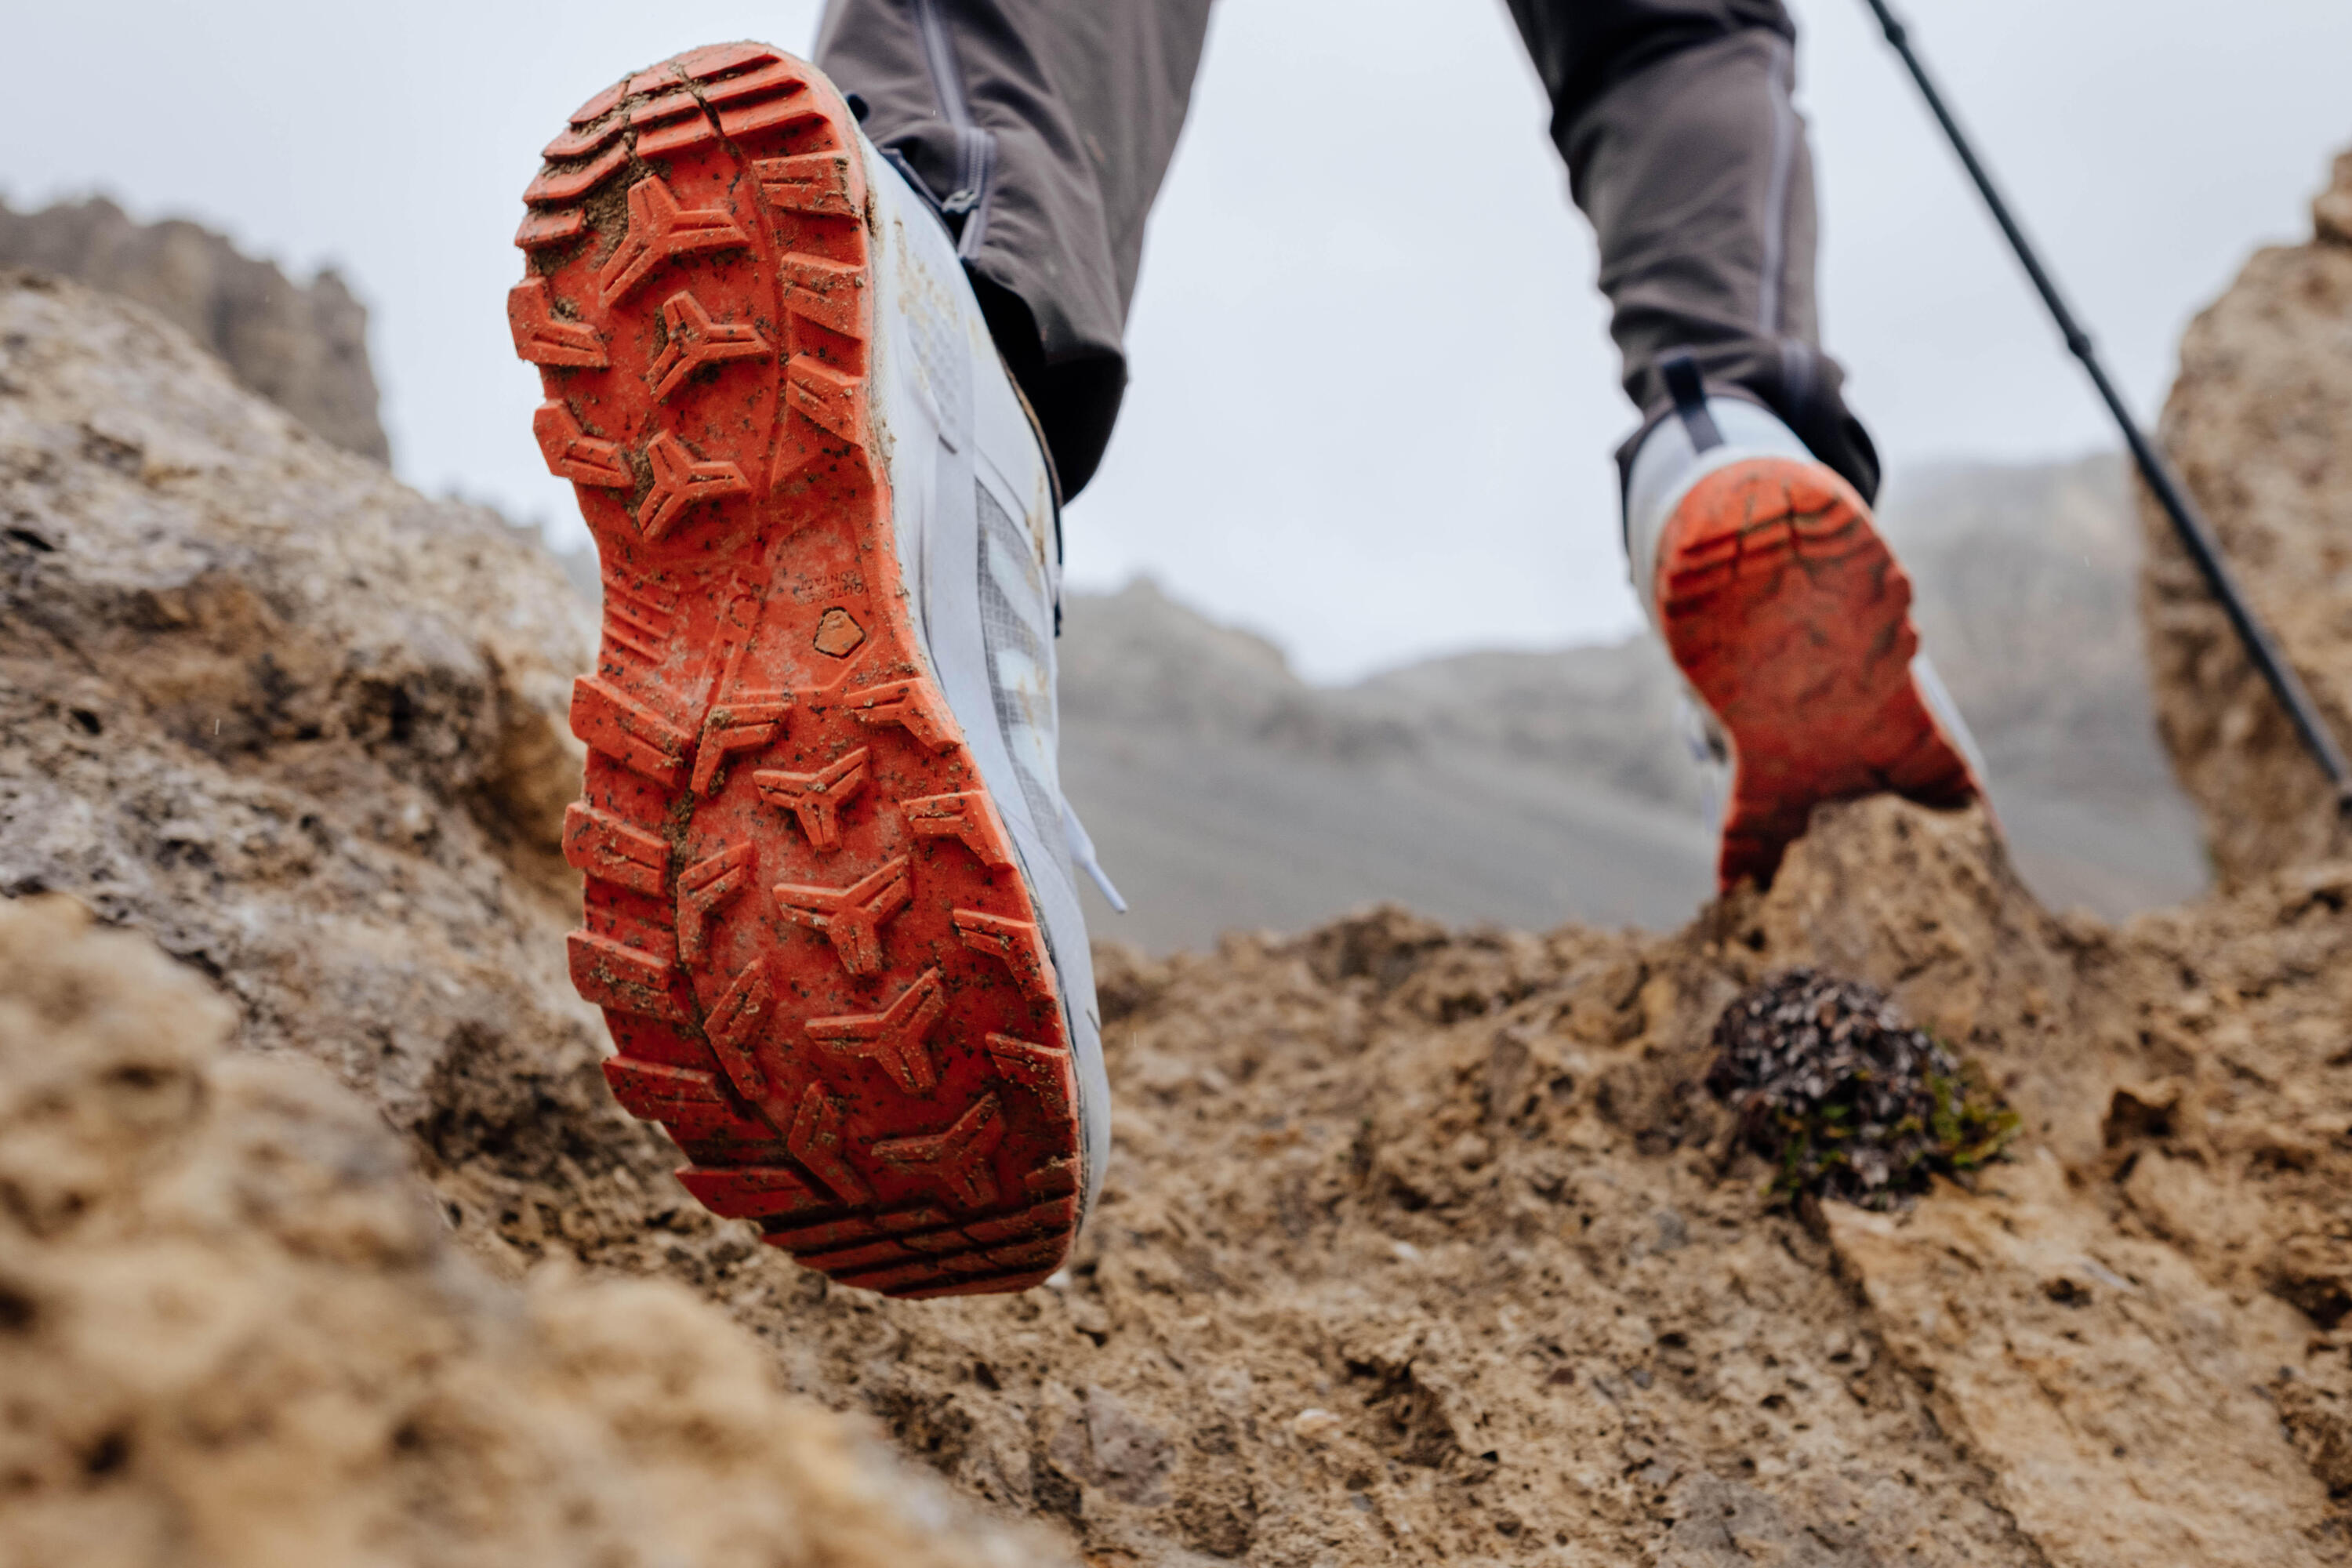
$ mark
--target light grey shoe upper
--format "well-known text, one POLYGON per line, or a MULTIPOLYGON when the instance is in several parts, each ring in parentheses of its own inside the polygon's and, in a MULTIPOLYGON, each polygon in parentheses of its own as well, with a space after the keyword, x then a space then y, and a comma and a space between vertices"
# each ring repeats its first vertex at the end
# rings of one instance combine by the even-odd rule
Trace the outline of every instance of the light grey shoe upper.
POLYGON ((898 554, 924 653, 1013 843, 1055 967, 1074 1054, 1088 1211, 1098 1192, 1109 1147, 1108 1096, 1088 944, 1074 871, 1094 855, 1058 785, 1055 636, 1060 574, 1057 510, 1050 474, 1028 417, 1004 370, 947 230, 893 166, 859 136, 877 214, 874 394, 876 433, 886 459, 898 554))

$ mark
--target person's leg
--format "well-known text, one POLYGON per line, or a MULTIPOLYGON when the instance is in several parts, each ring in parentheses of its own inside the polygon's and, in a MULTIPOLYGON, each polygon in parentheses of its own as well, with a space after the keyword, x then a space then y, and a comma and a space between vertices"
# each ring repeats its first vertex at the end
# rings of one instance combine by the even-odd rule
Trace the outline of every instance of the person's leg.
POLYGON ((1107 445, 1127 379, 1121 337, 1139 268, 1145 222, 1174 151, 1205 39, 1210 0, 833 0, 819 34, 816 63, 864 105, 863 129, 877 145, 901 159, 944 208, 997 342, 1043 425, 1066 494, 1075 494, 1093 474, 1107 445))
POLYGON ((1964 728, 1917 649, 1907 580, 1869 516, 1879 469, 1869 438, 1842 401, 1840 371, 1820 350, 1813 287, 1814 216, 1810 155, 1791 100, 1794 30, 1779 0, 1510 0, 1555 109, 1553 135, 1570 167, 1572 193, 1595 226, 1627 391, 1644 414, 1640 431, 1619 450, 1633 584, 1730 766, 1718 858, 1719 883, 1769 879, 1818 804, 1888 790, 1940 806, 1973 799, 1979 778, 1964 728))
POLYGON ((1512 11, 1555 108, 1551 133, 1570 169, 1572 195, 1593 224, 1601 251, 1600 283, 1613 306, 1612 333, 1624 359, 1624 386, 1650 426, 1672 405, 1659 366, 1667 354, 1687 348, 1710 385, 1737 388, 1768 405, 1816 454, 1870 500, 1879 480, 1876 453, 1841 396, 1842 371, 1821 349, 1814 289, 1815 216, 1811 165, 1802 122, 1792 105, 1794 27, 1780 0, 1509 0, 1512 11))

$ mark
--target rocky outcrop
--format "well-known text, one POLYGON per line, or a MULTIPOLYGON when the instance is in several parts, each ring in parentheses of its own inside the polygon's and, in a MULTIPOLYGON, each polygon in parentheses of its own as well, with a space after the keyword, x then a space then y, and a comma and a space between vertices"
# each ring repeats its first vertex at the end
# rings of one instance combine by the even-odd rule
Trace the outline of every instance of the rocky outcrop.
POLYGON ((110 921, 137 920, 172 953, 220 978, 240 999, 246 1044, 317 1057, 407 1122, 425 1113, 426 1089, 453 1043, 499 1035, 566 1038, 585 1064, 596 1024, 565 984, 561 956, 517 935, 559 917, 572 894, 554 846, 580 755, 565 721, 570 675, 586 660, 593 622, 544 555, 487 513, 416 498, 377 465, 333 449, 232 383, 222 365, 152 314, 77 286, 21 273, 0 289, 0 890, 71 889, 110 921))
POLYGON ((310 1064, 223 1055, 236 1011, 140 937, 91 930, 78 905, 41 899, 0 905, 0 1382, 8 1415, 0 1441, 0 1560, 14 1563, 760 1563, 782 1568, 977 1568, 1063 1561, 1052 1546, 955 1507, 936 1482, 905 1473, 865 1431, 778 1388, 772 1363, 753 1341, 677 1285, 544 1273, 518 1294, 459 1255, 381 1118, 310 1064))
POLYGON ((100 197, 20 214, 0 202, 0 265, 36 268, 138 301, 157 311, 226 362, 240 384, 278 404, 331 444, 385 464, 390 458, 366 343, 367 313, 335 271, 324 270, 307 284, 294 284, 274 264, 245 257, 224 237, 184 219, 137 224, 111 201, 100 197))
MULTIPOLYGON (((2315 234, 2309 243, 2259 251, 2224 295, 2192 323, 2182 342, 2180 370, 2159 427, 2165 446, 2210 522, 2256 610, 2266 619, 2340 740, 2352 744, 2352 153, 2337 159, 2332 186, 2315 202, 2315 234)), ((2352 847, 2352 826, 2336 817, 2321 775, 2151 500, 2141 503, 2149 548, 2142 594, 2163 735, 2187 786, 2202 811, 2214 860, 2224 877, 2240 880, 2352 847)))
MULTIPOLYGON (((565 1409, 628 1412, 665 1390, 753 1382, 734 1334, 748 1330, 783 1386, 866 1418, 964 1498, 1034 1521, 1094 1563, 1597 1562, 1987 1564, 2337 1563, 2348 1557, 2334 1488, 2352 1454, 2352 1091, 2338 1082, 2352 988, 2352 864, 2306 868, 2123 931, 2042 912, 1980 814, 1937 815, 1884 799, 1823 812, 1771 889, 1713 906, 1679 932, 1452 931, 1393 910, 1162 961, 1107 946, 1097 957, 1118 1131, 1100 1211, 1065 1273, 1028 1296, 901 1303, 837 1289, 693 1205, 668 1173, 679 1156, 604 1094, 599 1023, 568 994, 559 965, 577 893, 546 844, 573 766, 559 712, 590 628, 552 564, 481 514, 425 502, 302 432, 149 314, 66 284, 14 281, 0 304, 0 888, 68 893, 197 969, 231 1007, 242 1072, 307 1057, 376 1108, 412 1152, 447 1236, 496 1277, 553 1264, 604 1280, 683 1284, 709 1305, 635 1295, 663 1326, 618 1346, 523 1296, 515 1341, 449 1330, 449 1368, 480 1355, 565 1409), (1800 963, 1872 984, 2000 1086, 2024 1120, 2014 1159, 1893 1216, 1780 1205, 1704 1081, 1721 1007, 1767 974, 1800 963)), ((375 1300, 396 1321, 285 1340, 320 1389, 404 1352, 407 1317, 438 1323, 425 1268, 353 1251, 346 1224, 429 1258, 388 1197, 336 1198, 385 1163, 352 1155, 235 1245, 303 1301, 375 1300), (331 1241, 284 1258, 301 1226, 331 1241)), ((397 1541, 500 1542, 505 1521, 435 1510, 499 1479, 386 1489, 364 1468, 350 1489, 397 1541)), ((690 1444, 585 1414, 591 1476, 693 1476, 690 1444)), ((673 1561, 718 1562, 746 1458, 709 1455, 708 1519, 666 1527, 673 1561)), ((0 1405, 27 1401, 51 1355, 17 1356, 0 1310, 0 1405)), ((526 1477, 540 1450, 527 1431, 496 1439, 526 1477)), ((205 1091, 232 1122, 249 1104, 226 1087, 205 1091)), ((163 1162, 212 1135, 153 1140, 163 1162)))

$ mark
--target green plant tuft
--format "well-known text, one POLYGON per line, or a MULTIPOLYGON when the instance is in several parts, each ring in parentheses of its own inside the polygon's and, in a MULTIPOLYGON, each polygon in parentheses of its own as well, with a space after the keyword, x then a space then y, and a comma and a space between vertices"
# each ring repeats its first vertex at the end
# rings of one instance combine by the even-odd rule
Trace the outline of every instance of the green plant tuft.
POLYGON ((1711 1091, 1738 1110, 1745 1143, 1773 1164, 1775 1195, 1788 1200, 1806 1192, 1885 1210, 1926 1189, 1933 1174, 1965 1174, 1999 1157, 2018 1130, 2019 1118, 1974 1063, 1964 1063, 1927 1032, 1908 1025, 1884 992, 1804 968, 1772 974, 1728 1005, 1714 1030, 1717 1057, 1706 1079, 1711 1091))

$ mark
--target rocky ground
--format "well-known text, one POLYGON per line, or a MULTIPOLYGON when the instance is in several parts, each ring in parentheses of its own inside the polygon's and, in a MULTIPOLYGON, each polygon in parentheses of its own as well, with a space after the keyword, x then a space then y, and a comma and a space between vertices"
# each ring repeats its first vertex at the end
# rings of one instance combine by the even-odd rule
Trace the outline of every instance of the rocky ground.
POLYGON ((2116 926, 2043 911, 1981 817, 1875 802, 1824 812, 1769 893, 1743 892, 1675 932, 1449 931, 1394 910, 1168 960, 1100 953, 1118 1137, 1101 1212, 1065 1275, 1026 1297, 901 1304, 835 1289, 694 1207, 667 1173, 677 1155, 604 1094, 600 1027, 560 971, 575 893, 548 843, 576 763, 559 711, 590 627, 553 563, 486 514, 423 501, 257 400, 157 318, 68 284, 0 282, 0 893, 67 895, 133 936, 85 931, 42 900, 0 916, 0 1548, 28 1561, 181 1562, 219 1539, 226 1560, 740 1562, 922 1561, 924 1530, 982 1537, 921 1500, 877 1513, 875 1462, 800 1399, 857 1415, 982 1515, 1047 1533, 969 1549, 1108 1564, 1654 1563, 2282 1564, 2352 1561, 2352 861, 2310 854, 2200 903, 2116 926), (1704 1085, 1715 1018, 1748 984, 1796 963, 1872 983, 2001 1087, 2024 1121, 2010 1159, 1897 1213, 1779 1203, 1704 1085), (176 1307, 182 1279, 220 1292, 222 1317, 176 1307), (391 1414, 446 1409, 459 1436, 391 1414), (431 1210, 399 1196, 406 1158, 431 1210))
POLYGON ((372 1110, 310 1064, 223 1054, 237 1013, 195 974, 131 933, 93 930, 79 904, 47 898, 0 905, 0 1545, 8 1564, 721 1563, 824 1568, 994 1568, 1064 1559, 1049 1537, 986 1519, 892 1459, 871 1428, 781 1393, 770 1362, 709 1307, 673 1283, 541 1271, 526 1293, 499 1286, 454 1246, 403 1149, 372 1110))

